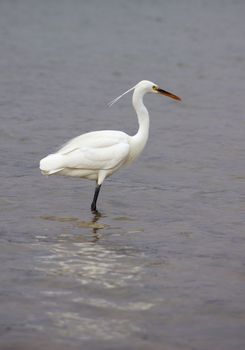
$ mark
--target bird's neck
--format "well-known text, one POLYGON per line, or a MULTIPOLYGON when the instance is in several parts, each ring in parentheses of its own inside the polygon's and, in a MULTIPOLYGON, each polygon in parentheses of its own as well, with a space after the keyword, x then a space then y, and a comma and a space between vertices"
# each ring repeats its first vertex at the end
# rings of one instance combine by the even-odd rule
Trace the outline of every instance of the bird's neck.
POLYGON ((136 89, 133 94, 133 97, 132 102, 138 118, 139 127, 138 131, 134 137, 135 142, 139 143, 143 149, 147 141, 149 133, 149 114, 143 102, 143 100, 144 92, 140 91, 136 91, 138 90, 136 89))

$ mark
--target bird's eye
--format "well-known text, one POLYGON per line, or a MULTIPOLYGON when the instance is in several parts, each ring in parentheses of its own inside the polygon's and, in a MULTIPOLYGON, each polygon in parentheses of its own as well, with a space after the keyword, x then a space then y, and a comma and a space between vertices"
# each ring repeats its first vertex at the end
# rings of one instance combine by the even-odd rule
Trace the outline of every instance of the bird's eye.
POLYGON ((157 86, 155 85, 153 85, 152 88, 155 92, 157 90, 157 86))

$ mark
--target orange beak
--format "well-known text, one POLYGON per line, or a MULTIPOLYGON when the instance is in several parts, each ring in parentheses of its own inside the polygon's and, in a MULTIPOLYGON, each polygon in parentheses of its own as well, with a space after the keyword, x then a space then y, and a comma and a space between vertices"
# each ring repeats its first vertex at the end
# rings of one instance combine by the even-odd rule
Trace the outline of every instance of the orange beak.
POLYGON ((181 101, 181 98, 169 92, 164 90, 157 87, 155 90, 159 93, 159 94, 164 95, 176 100, 181 101))

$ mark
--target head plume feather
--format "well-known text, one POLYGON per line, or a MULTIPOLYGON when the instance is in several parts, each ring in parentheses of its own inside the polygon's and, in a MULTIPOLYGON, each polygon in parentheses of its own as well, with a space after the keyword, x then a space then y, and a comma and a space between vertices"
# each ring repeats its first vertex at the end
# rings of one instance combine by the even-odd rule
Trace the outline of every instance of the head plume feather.
POLYGON ((123 93, 119 96, 114 99, 110 102, 108 103, 108 107, 110 107, 118 101, 118 100, 129 92, 135 89, 136 85, 130 88, 130 89, 123 93))

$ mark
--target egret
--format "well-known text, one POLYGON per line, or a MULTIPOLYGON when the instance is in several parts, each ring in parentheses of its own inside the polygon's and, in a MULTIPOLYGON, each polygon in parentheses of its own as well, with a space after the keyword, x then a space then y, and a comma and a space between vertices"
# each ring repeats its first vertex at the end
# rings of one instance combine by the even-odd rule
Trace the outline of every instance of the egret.
POLYGON ((65 144, 55 153, 48 155, 40 161, 40 169, 43 175, 60 175, 78 177, 96 181, 96 185, 93 200, 91 206, 91 212, 97 212, 96 206, 98 197, 103 181, 108 177, 121 168, 130 164, 138 157, 143 150, 148 139, 149 131, 149 114, 143 102, 143 96, 147 93, 155 93, 167 96, 176 100, 181 101, 179 97, 167 91, 163 90, 156 84, 147 80, 143 80, 113 100, 110 104, 110 106, 116 102, 127 93, 133 90, 132 104, 136 112, 139 126, 137 133, 133 137, 121 131, 108 130, 88 132, 72 139, 65 144))

